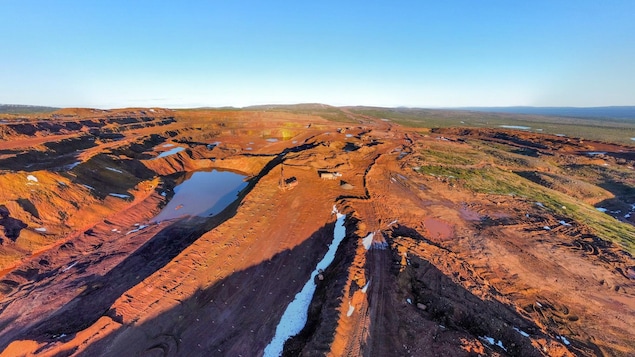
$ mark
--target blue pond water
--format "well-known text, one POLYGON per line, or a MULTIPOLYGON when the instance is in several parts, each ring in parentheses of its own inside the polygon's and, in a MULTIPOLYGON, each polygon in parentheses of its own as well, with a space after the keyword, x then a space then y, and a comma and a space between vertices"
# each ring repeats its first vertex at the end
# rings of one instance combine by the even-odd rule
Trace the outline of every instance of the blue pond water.
POLYGON ((171 149, 163 152, 158 155, 155 159, 166 157, 177 153, 186 149, 182 147, 175 147, 171 149))
POLYGON ((245 176, 233 172, 212 170, 213 171, 198 171, 186 174, 185 180, 174 188, 175 193, 173 197, 164 208, 152 221, 158 222, 179 217, 186 215, 204 217, 218 214, 238 197, 238 193, 248 185, 244 180, 245 176))

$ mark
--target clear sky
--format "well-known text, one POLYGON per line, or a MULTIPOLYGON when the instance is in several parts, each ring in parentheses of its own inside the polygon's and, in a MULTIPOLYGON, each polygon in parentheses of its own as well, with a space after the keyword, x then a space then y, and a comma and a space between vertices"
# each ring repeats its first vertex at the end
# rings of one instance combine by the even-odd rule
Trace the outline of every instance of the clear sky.
POLYGON ((338 105, 414 106, 427 107, 460 106, 509 106, 514 105, 565 106, 635 105, 635 0, 545 0, 523 1, 495 0, 391 1, 301 1, 229 1, 197 0, 187 1, 111 0, 107 1, 33 0, 0 0, 0 103, 110 108, 137 106, 189 107, 314 102, 338 105))

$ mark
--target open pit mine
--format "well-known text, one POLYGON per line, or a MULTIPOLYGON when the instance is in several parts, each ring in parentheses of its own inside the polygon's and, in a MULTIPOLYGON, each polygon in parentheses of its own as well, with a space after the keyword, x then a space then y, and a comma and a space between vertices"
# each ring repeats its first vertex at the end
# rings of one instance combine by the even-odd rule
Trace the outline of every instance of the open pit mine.
POLYGON ((0 356, 582 356, 635 356, 635 147, 508 128, 417 128, 342 108, 340 121, 317 114, 270 110, 172 110, 156 108, 111 110, 65 109, 50 113, 6 117, 0 125, 0 356))

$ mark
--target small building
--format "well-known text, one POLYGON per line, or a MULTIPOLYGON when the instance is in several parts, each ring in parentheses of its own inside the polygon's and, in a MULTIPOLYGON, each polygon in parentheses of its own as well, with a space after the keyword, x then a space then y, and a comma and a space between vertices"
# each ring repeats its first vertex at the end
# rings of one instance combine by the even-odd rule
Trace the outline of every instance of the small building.
POLYGON ((284 171, 284 167, 282 164, 281 167, 279 185, 279 189, 286 190, 291 189, 298 185, 298 179, 294 176, 288 177, 290 178, 285 178, 284 171))
POLYGON ((321 179, 330 179, 332 180, 342 176, 342 174, 338 172, 320 171, 318 173, 321 179))
POLYGON ((298 185, 298 181, 296 177, 291 177, 289 178, 284 180, 284 188, 289 189, 293 188, 298 185))

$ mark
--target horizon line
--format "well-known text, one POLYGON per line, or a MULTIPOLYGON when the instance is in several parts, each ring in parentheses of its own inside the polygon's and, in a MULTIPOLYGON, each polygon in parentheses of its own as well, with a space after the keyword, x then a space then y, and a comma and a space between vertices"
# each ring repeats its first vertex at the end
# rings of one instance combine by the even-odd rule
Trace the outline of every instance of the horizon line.
POLYGON ((206 105, 184 106, 177 105, 171 106, 114 106, 110 107, 88 106, 57 106, 33 104, 0 103, 0 106, 15 107, 35 107, 57 109, 91 109, 108 110, 121 109, 144 108, 154 108, 173 109, 177 110, 182 109, 219 109, 226 108, 241 109, 270 106, 274 107, 310 105, 319 105, 337 108, 358 107, 363 107, 393 109, 429 109, 452 110, 489 109, 539 108, 544 109, 554 108, 552 109, 582 109, 605 108, 635 108, 635 103, 630 105, 607 105, 585 106, 578 106, 564 105, 560 106, 554 105, 545 106, 535 105, 498 105, 476 106, 469 105, 459 106, 447 106, 405 105, 393 106, 371 105, 335 105, 317 102, 299 102, 295 103, 279 103, 257 104, 241 106, 227 105, 206 105))

